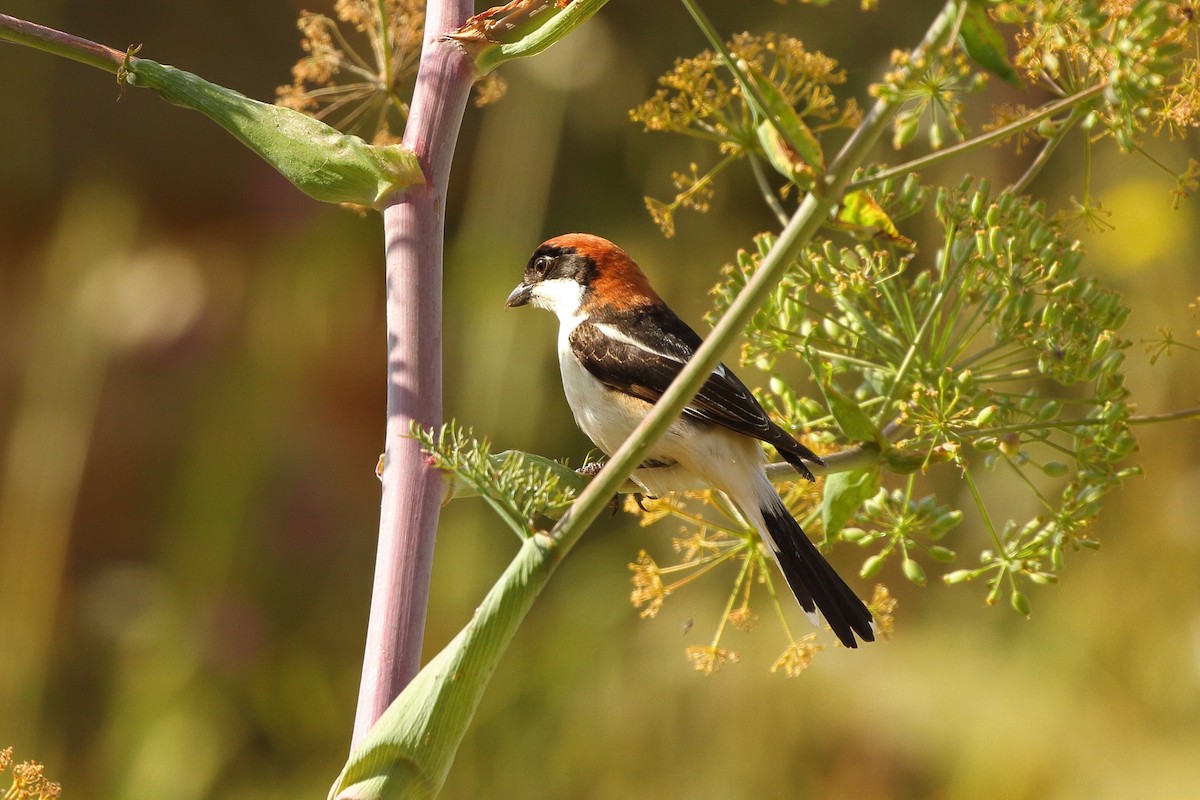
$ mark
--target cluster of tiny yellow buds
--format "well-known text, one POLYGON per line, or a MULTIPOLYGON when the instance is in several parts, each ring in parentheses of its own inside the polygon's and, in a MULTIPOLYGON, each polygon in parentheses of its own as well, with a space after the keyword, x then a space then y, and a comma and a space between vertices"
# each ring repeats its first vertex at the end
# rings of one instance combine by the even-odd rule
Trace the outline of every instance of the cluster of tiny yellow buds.
MULTIPOLYGON (((681 538, 672 538, 672 546, 675 551, 681 554, 684 563, 693 562, 703 554, 713 555, 722 550, 722 542, 709 538, 709 530, 702 526, 696 528, 691 534, 681 538)), ((728 543, 728 537, 718 537, 728 543)), ((688 528, 681 528, 681 532, 686 532, 688 528)))
POLYGON ((711 675, 719 671, 726 662, 738 663, 741 657, 735 652, 713 645, 706 646, 698 645, 693 645, 686 648, 686 656, 692 663, 696 670, 706 675, 711 675))
POLYGON ((1155 133, 1159 134, 1165 126, 1171 139, 1186 138, 1189 129, 1200 126, 1200 61, 1191 58, 1185 62, 1179 81, 1173 84, 1169 93, 1162 101, 1162 107, 1158 117, 1158 126, 1155 133))
POLYGON ((894 612, 898 604, 897 600, 891 596, 886 586, 882 584, 876 584, 872 598, 868 605, 876 624, 877 631, 884 640, 890 639, 894 629, 894 612))
POLYGON ((690 208, 702 213, 709 211, 715 193, 710 174, 699 175, 697 164, 693 162, 690 166, 690 173, 672 172, 673 185, 681 191, 676 197, 673 204, 677 207, 690 208))
POLYGON ((673 238, 675 234, 674 212, 677 206, 646 196, 644 202, 654 224, 658 226, 660 230, 666 238, 673 238))
POLYGON ((1128 17, 1133 11, 1135 4, 1135 0, 1103 0, 1102 4, 1102 8, 1105 14, 1111 18, 1121 18, 1128 17))
POLYGON ((655 617, 661 608, 666 594, 659 567, 646 551, 642 549, 635 563, 629 564, 629 568, 633 573, 634 588, 630 599, 635 608, 641 609, 640 617, 644 619, 655 617))
POLYGON ((825 646, 816 642, 817 633, 810 633, 798 640, 793 641, 773 664, 770 669, 772 673, 783 670, 788 678, 793 678, 798 676, 809 667, 816 654, 824 650, 825 646))
POLYGON ((4 800, 55 800, 61 796, 61 786, 45 777, 43 765, 32 761, 13 764, 12 747, 0 750, 0 772, 11 770, 11 786, 2 796, 4 800))

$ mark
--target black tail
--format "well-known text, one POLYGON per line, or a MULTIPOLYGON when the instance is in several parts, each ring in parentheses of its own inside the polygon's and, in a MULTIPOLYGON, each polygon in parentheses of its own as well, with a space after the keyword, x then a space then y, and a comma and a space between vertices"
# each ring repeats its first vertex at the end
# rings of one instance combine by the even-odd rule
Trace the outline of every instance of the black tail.
POLYGON ((845 647, 857 648, 855 634, 864 641, 873 641, 872 616, 864 604, 826 561, 795 520, 781 503, 772 503, 762 511, 768 530, 778 546, 777 560, 789 586, 804 610, 812 614, 817 608, 845 647))

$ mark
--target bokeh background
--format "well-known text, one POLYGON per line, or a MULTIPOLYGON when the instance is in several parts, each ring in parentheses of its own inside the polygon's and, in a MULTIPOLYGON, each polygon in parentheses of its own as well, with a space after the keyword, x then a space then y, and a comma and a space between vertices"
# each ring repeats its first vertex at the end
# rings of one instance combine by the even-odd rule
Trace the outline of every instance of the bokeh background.
MULTIPOLYGON (((383 432, 385 354, 380 221, 309 201, 209 121, 133 89, 118 102, 112 76, 29 50, 0 44, 0 746, 43 762, 69 798, 321 798, 346 757, 365 632, 380 489, 373 473, 383 432)), ((891 564, 881 577, 900 600, 893 640, 852 653, 830 649, 796 680, 767 671, 784 643, 770 626, 727 640, 743 660, 708 679, 693 671, 682 650, 709 637, 724 599, 721 579, 670 598, 657 620, 641 621, 629 603, 629 563, 642 546, 665 554, 671 527, 640 529, 621 517, 598 523, 551 581, 494 678, 444 791, 445 798, 813 797, 832 798, 1200 798, 1200 429, 1193 420, 1139 428, 1144 474, 1110 498, 1098 528, 1102 550, 1071 557, 1061 584, 1032 593, 1033 618, 984 605, 982 586, 912 588, 891 564)), ((713 154, 638 128, 626 117, 673 61, 705 46, 679 4, 616 1, 557 50, 505 70, 509 94, 495 106, 468 110, 453 173, 446 272, 446 411, 496 444, 579 461, 589 448, 560 398, 550 315, 501 309, 531 250, 548 235, 582 229, 615 238, 640 260, 675 307, 697 325, 722 264, 772 222, 747 175, 731 171, 707 217, 680 215, 678 237, 664 240, 642 209, 643 194, 670 197, 669 173, 713 154)), ((2 10, 172 64, 267 100, 298 56, 297 1, 8 0, 2 10)), ((1197 322, 1186 306, 1200 294, 1200 213, 1195 202, 1171 211, 1168 180, 1145 160, 1097 150, 1093 184, 1116 229, 1085 236, 1089 268, 1122 291, 1133 312, 1124 335, 1138 343, 1165 324, 1194 345, 1197 322)), ((787 31, 844 62, 854 97, 885 68, 889 51, 917 41, 938 3, 889 3, 865 16, 849 1, 824 9, 760 2, 704 4, 722 31, 787 31)), ((476 501, 448 506, 439 534, 426 646, 431 655, 458 630, 515 550, 513 537, 476 501)), ((1137 343, 1129 352, 1129 383, 1143 414, 1200 405, 1200 355, 1183 352, 1152 367, 1137 343)), ((1082 145, 1072 139, 1033 188, 1055 208, 1083 195, 1082 145)), ((927 178, 977 172, 1004 182, 1020 174, 1030 155, 990 148, 927 178)), ((1195 138, 1152 147, 1172 165, 1200 155, 1195 138)), ((954 542, 968 554, 986 534, 970 519, 954 542)), ((863 556, 843 548, 831 558, 852 576, 863 556)))

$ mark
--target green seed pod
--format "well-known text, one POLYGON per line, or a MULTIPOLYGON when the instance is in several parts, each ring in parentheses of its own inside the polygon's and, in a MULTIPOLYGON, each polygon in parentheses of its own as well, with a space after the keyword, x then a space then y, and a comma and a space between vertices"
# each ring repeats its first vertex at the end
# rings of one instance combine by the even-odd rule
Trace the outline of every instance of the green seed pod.
POLYGON ((989 255, 988 244, 988 240, 984 230, 977 230, 974 235, 976 252, 981 258, 985 258, 989 255))
POLYGON ((1067 464, 1057 461, 1049 461, 1042 465, 1042 470, 1047 476, 1054 477, 1061 477, 1067 474, 1069 468, 1067 464))
POLYGON ((861 528, 855 527, 843 527, 840 532, 839 535, 842 540, 853 544, 867 543, 871 537, 867 531, 861 528))
POLYGON ((943 536, 950 530, 960 524, 963 518, 963 511, 956 509, 952 509, 945 512, 937 517, 932 526, 928 535, 934 539, 939 539, 943 536))
POLYGON ((1051 400, 1044 404, 1038 413, 1038 418, 1042 420, 1051 420, 1058 416, 1062 408, 1062 403, 1056 400, 1051 400))
POLYGON ((894 150, 901 150, 911 142, 919 130, 919 114, 913 110, 900 113, 895 118, 892 142, 894 150))
POLYGON ((982 427, 988 424, 995 416, 999 407, 993 404, 983 408, 974 420, 974 425, 978 427, 982 427))
POLYGON ((997 226, 993 226, 988 229, 988 244, 990 253, 998 255, 1001 254, 1006 250, 1004 237, 1002 229, 997 226))
POLYGON ((952 562, 956 556, 955 552, 947 548, 940 546, 932 546, 927 549, 927 553, 929 557, 939 562, 948 563, 952 562))
POLYGON ((902 564, 902 570, 906 578, 916 585, 924 587, 927 582, 925 574, 920 565, 914 560, 910 558, 905 558, 902 564))
POLYGON ((972 574, 970 570, 960 569, 945 574, 942 578, 944 583, 948 585, 954 585, 971 580, 972 574))
POLYGON ((860 577, 864 579, 874 577, 881 571, 886 559, 886 555, 881 553, 870 557, 864 561, 859 573, 860 577))
POLYGON ((980 192, 975 192, 971 199, 970 206, 971 215, 977 219, 983 212, 984 204, 986 201, 986 196, 980 192))
POLYGON ((1054 570, 1061 571, 1064 567, 1064 559, 1063 550, 1061 545, 1055 545, 1051 550, 1051 563, 1054 570))
POLYGON ((1027 618, 1030 616, 1031 612, 1029 601, 1025 595, 1018 590, 1013 590, 1010 599, 1013 609, 1027 618))

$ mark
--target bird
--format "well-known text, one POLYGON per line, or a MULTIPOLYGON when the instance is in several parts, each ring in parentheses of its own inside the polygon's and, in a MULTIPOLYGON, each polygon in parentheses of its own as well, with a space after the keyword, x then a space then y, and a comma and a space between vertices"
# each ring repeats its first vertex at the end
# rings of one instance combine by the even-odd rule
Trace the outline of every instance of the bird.
MULTIPOLYGON (((605 238, 587 233, 569 233, 544 241, 528 259, 521 281, 506 299, 505 308, 529 305, 555 313, 559 320, 558 357, 564 392, 577 424, 599 449, 611 457, 645 416, 701 345, 701 337, 673 312, 653 288, 644 272, 624 250, 605 238)), ((650 449, 632 477, 653 497, 676 491, 717 489, 726 495, 760 534, 802 609, 815 624, 818 610, 843 645, 852 648, 875 639, 875 623, 869 610, 807 537, 768 478, 760 441, 770 444, 804 479, 816 480, 806 462, 824 466, 817 455, 774 422, 738 377, 724 363, 717 365, 679 417, 650 449)))

